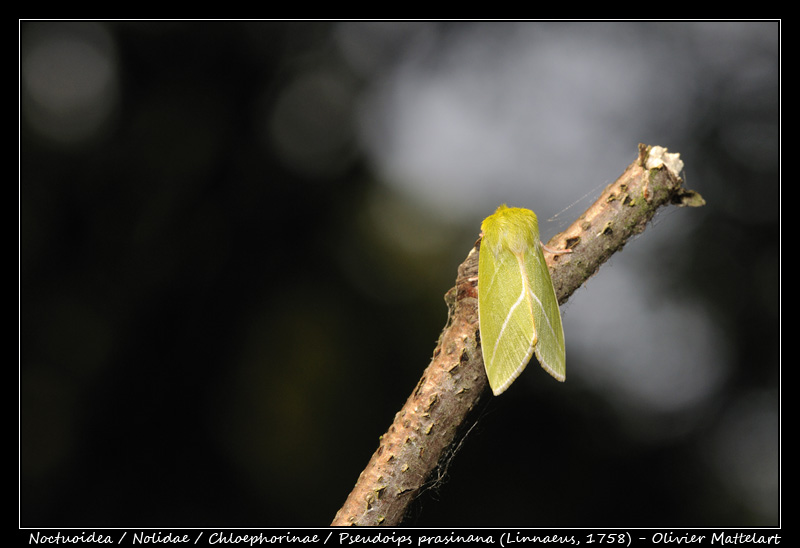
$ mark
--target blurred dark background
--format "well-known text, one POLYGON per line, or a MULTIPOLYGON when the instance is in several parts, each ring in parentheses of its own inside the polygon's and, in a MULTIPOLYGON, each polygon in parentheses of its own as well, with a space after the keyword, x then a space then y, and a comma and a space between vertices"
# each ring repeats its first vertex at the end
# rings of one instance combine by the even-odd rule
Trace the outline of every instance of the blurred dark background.
POLYGON ((487 398, 467 439, 413 509, 407 524, 419 526, 747 526, 780 524, 780 23, 167 22, 24 22, 20 24, 19 346, 20 524, 24 527, 316 526, 330 523, 394 416, 420 377, 447 317, 443 297, 479 232, 480 221, 502 202, 537 210, 545 239, 567 226, 636 156, 638 142, 666 146, 684 159, 686 186, 702 193, 708 204, 700 210, 669 209, 563 306, 568 359, 567 383, 558 384, 533 364, 502 398, 487 398))

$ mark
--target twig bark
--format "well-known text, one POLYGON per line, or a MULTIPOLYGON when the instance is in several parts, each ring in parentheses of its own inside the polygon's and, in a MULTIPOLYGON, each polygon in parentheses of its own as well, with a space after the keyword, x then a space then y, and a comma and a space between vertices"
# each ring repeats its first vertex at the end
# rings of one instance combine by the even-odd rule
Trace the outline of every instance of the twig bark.
MULTIPOLYGON (((449 317, 429 364, 416 387, 392 423, 346 501, 333 520, 332 525, 396 525, 401 522, 407 509, 456 437, 460 427, 482 396, 489 395, 482 359, 478 327, 477 282, 479 240, 459 267, 455 286, 446 295, 449 317)), ((663 205, 699 206, 705 204, 699 194, 683 188, 680 176, 683 166, 678 154, 667 153, 666 149, 640 144, 638 157, 568 229, 551 239, 547 246, 556 249, 571 249, 573 253, 554 255, 545 252, 558 299, 561 304, 614 253, 622 248, 629 238, 643 231, 658 209, 663 205)))

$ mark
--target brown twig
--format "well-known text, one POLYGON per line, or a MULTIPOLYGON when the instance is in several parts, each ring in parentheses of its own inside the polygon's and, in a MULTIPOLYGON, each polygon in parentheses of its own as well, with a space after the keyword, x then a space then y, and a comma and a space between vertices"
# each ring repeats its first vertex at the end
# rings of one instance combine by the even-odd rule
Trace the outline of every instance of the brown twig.
MULTIPOLYGON (((458 269, 456 285, 446 294, 450 316, 429 364, 416 387, 386 433, 343 506, 336 515, 331 525, 397 525, 402 521, 409 504, 420 491, 448 448, 454 441, 460 428, 481 397, 489 394, 479 341, 477 295, 478 241, 458 269)), ((661 206, 671 204, 696 207, 705 204, 699 194, 683 188, 680 176, 683 164, 677 154, 669 154, 663 147, 651 147, 640 144, 638 157, 568 229, 547 242, 550 248, 573 250, 568 254, 545 254, 559 301, 561 304, 614 253, 620 250, 631 237, 642 232, 661 206)))

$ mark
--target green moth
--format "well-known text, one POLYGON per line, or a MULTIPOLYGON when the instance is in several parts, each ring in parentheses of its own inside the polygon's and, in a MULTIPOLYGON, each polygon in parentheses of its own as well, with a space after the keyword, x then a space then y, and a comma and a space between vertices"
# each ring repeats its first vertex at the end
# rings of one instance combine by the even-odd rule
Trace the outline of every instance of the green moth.
POLYGON ((535 213, 527 209, 508 207, 502 204, 494 214, 486 218, 481 225, 482 235, 479 258, 478 290, 481 342, 486 373, 493 392, 496 396, 505 391, 527 365, 534 353, 542 367, 559 381, 565 380, 565 342, 558 303, 539 237, 538 222, 535 213))

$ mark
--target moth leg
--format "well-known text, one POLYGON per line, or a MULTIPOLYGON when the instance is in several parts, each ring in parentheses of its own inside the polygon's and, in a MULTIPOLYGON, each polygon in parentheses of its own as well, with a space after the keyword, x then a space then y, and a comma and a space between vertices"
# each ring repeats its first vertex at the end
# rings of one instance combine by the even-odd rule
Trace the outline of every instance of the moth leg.
POLYGON ((568 249, 560 250, 552 248, 543 243, 541 244, 544 250, 551 254, 559 255, 561 254, 572 253, 573 251, 572 249, 568 249))

